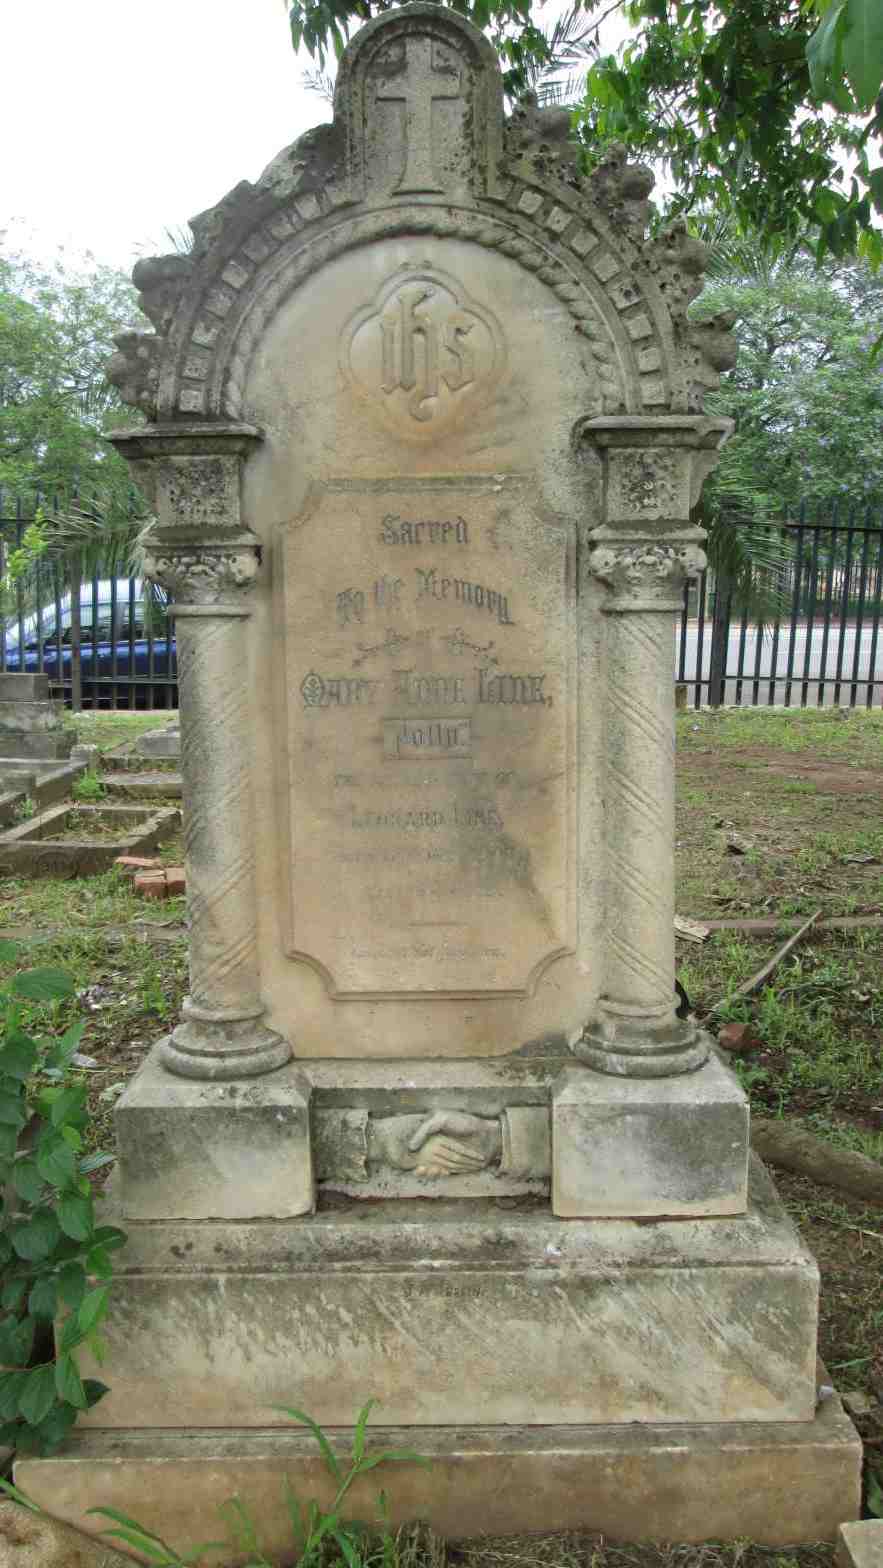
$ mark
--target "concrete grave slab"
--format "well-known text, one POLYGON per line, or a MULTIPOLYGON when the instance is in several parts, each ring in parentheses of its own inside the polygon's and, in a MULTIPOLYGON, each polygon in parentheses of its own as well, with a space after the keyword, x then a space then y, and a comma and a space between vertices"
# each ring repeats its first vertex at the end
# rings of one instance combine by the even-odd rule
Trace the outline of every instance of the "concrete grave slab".
POLYGON ((180 814, 176 808, 158 808, 71 805, 56 805, 0 833, 0 868, 8 874, 67 876, 94 875, 108 869, 120 854, 138 854, 155 849, 173 835, 180 823, 180 814), (69 828, 74 821, 82 836, 69 837, 69 828), (99 825, 113 833, 112 837, 94 832, 99 825))

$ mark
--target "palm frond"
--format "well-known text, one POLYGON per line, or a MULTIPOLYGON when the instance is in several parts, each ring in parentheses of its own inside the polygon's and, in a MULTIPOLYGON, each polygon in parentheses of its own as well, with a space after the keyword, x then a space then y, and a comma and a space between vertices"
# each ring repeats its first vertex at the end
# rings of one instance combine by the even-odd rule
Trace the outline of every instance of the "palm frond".
POLYGON ((329 104, 333 106, 335 86, 334 77, 321 69, 305 68, 301 74, 302 83, 307 90, 316 94, 329 104))
POLYGON ((537 93, 538 102, 543 106, 552 104, 565 106, 578 103, 584 95, 587 73, 598 52, 596 28, 581 7, 575 7, 562 13, 550 28, 542 29, 545 45, 545 62, 536 57, 527 64, 528 86, 537 93))

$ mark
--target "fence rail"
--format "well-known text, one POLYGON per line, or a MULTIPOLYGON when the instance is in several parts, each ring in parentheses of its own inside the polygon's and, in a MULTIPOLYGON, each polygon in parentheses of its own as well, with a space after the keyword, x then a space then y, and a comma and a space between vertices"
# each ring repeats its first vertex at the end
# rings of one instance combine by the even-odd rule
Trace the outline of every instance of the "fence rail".
MULTIPOLYGON (((776 564, 756 567, 756 586, 775 591, 778 610, 763 620, 740 606, 725 578, 708 570, 687 587, 675 641, 675 679, 692 705, 883 706, 883 519, 850 506, 817 511, 811 518, 803 505, 795 517, 759 530, 767 545, 775 544, 776 564)), ((145 592, 140 580, 98 570, 76 590, 57 558, 38 560, 0 605, 0 670, 45 671, 56 694, 73 705, 99 708, 178 707, 175 635, 164 615, 145 614, 145 592)), ((34 513, 18 504, 15 516, 4 516, 0 493, 0 577, 4 576, 10 551, 19 547, 34 513)))
POLYGON ((780 556, 779 566, 757 568, 756 586, 776 590, 777 607, 763 620, 738 604, 727 582, 707 572, 686 591, 676 641, 676 681, 687 688, 687 701, 694 706, 728 704, 758 706, 880 706, 883 701, 883 638, 881 634, 881 602, 883 598, 883 521, 855 508, 832 509, 809 520, 803 506, 796 518, 760 530, 767 544, 777 543, 780 556))

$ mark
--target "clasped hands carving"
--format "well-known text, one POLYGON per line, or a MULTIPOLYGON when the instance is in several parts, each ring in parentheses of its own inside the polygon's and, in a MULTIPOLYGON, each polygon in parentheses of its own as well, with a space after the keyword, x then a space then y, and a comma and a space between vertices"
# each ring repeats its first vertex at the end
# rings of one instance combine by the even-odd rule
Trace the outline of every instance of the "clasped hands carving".
POLYGON ((483 1117, 460 1111, 440 1110, 422 1118, 401 1115, 377 1119, 372 1117, 369 1126, 369 1160, 428 1178, 473 1174, 499 1162, 502 1156, 503 1141, 500 1117, 483 1117))

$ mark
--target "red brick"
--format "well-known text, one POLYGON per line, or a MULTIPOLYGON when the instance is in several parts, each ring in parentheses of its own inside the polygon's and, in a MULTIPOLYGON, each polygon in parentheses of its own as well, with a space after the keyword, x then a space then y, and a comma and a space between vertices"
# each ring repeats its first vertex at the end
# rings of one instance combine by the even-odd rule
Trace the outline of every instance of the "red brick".
POLYGON ((127 875, 133 876, 139 872, 155 871, 161 869, 161 862, 156 858, 149 858, 134 856, 118 856, 113 863, 127 875))
POLYGON ((718 1044, 724 1049, 736 1055, 746 1055, 761 1048, 762 1043, 753 1032, 751 1026, 745 1023, 731 1022, 724 1025, 718 1033, 718 1044))
POLYGON ((182 896, 186 890, 186 879, 184 867, 168 867, 165 873, 168 892, 169 897, 182 896))
POLYGON ((164 900, 168 895, 168 890, 165 873, 153 871, 154 872, 141 872, 135 876, 134 889, 136 895, 144 898, 156 900, 164 900))

